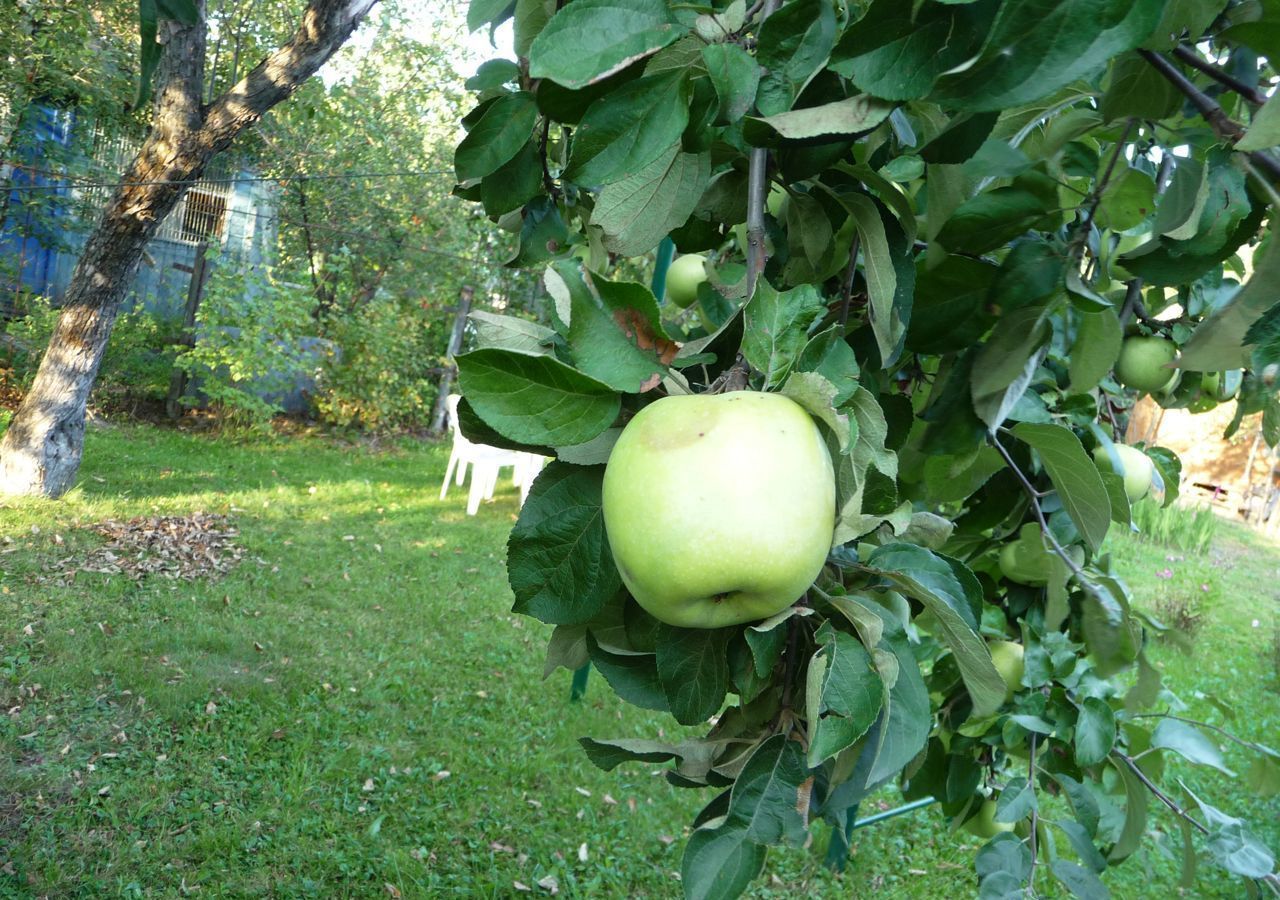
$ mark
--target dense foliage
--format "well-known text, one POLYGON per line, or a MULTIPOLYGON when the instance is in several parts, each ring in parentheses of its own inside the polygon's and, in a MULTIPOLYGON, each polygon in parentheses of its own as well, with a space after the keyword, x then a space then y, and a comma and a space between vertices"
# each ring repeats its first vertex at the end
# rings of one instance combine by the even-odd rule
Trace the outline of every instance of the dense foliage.
MULTIPOLYGON (((1137 611, 1103 544, 1109 529, 1131 527, 1131 506, 1148 488, 1120 475, 1127 415, 1140 392, 1166 406, 1202 409, 1234 399, 1240 419, 1261 412, 1268 442, 1280 439, 1280 403, 1275 396, 1280 245, 1269 237, 1279 175, 1280 101, 1268 100, 1280 8, 1261 2, 1114 0, 680 2, 661 0, 471 0, 471 28, 513 21, 515 59, 490 60, 469 83, 477 95, 453 160, 460 194, 521 235, 513 265, 541 269, 554 305, 550 328, 489 314, 475 319, 475 349, 460 358, 463 428, 478 440, 554 453, 512 532, 507 562, 517 610, 555 625, 546 667, 594 665, 623 699, 711 729, 693 741, 582 739, 597 764, 670 761, 672 784, 714 790, 685 847, 682 883, 687 897, 736 896, 760 873, 769 844, 805 844, 816 821, 829 823, 838 852, 862 798, 889 782, 990 837, 976 861, 982 897, 1035 895, 1051 878, 1076 897, 1108 896, 1100 874, 1136 851, 1159 804, 1180 823, 1189 878, 1201 851, 1253 891, 1277 888, 1273 855, 1238 817, 1162 777, 1167 755, 1226 770, 1217 735, 1184 718, 1143 649, 1166 625, 1137 611), (653 620, 622 590, 600 517, 602 466, 623 425, 658 396, 742 388, 786 393, 823 426, 837 471, 838 514, 829 561, 809 591, 791 609, 758 624, 720 629, 678 629, 653 620), (709 256, 697 304, 688 312, 663 303, 661 243, 668 234, 679 251, 709 256), (657 259, 656 294, 626 275, 657 259), (1179 351, 1180 376, 1162 367, 1179 351)), ((1179 495, 1179 460, 1169 450, 1145 446, 1140 454, 1165 505, 1179 495)), ((1245 776, 1260 795, 1276 793, 1280 755, 1248 743, 1245 776)))

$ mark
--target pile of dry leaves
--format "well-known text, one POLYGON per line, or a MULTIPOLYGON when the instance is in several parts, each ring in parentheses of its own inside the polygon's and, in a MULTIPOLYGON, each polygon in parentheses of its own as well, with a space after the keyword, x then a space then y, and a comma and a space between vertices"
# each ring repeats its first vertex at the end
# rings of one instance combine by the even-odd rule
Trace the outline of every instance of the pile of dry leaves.
POLYGON ((107 543, 93 550, 77 568, 81 571, 109 574, 123 574, 135 579, 151 574, 169 578, 193 579, 224 575, 244 558, 245 550, 234 542, 240 534, 227 516, 196 513, 188 516, 162 516, 140 517, 125 521, 107 520, 89 527, 108 539, 107 543))

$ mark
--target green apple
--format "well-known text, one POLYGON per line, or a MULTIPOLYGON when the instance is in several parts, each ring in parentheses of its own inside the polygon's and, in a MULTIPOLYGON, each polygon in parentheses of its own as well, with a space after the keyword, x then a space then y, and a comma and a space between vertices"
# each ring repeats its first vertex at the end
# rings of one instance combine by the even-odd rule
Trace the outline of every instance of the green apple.
POLYGON ((997 805, 991 798, 983 801, 974 815, 964 822, 963 827, 969 832, 982 839, 990 839, 1001 833, 1012 832, 1015 827, 1014 823, 996 822, 995 817, 997 805))
POLYGON ((696 301, 699 285, 709 279, 705 267, 706 257, 698 254, 687 254, 681 256, 672 262, 668 270, 666 280, 666 295, 669 300, 680 308, 687 308, 696 301))
POLYGON ((1100 444, 1094 449, 1093 454, 1098 465, 1111 471, 1115 471, 1123 477, 1126 495, 1131 503, 1138 501, 1149 492, 1154 477, 1154 467, 1149 457, 1138 448, 1118 443, 1113 445, 1120 464, 1118 472, 1106 447, 1100 444))
POLYGON ((1161 390, 1171 380, 1168 366, 1176 356, 1176 346, 1165 338, 1150 336, 1133 336, 1125 340, 1115 367, 1116 378, 1123 385, 1149 393, 1161 390))
POLYGON ((1048 581, 1050 570, 1045 550, 1025 541, 1017 540, 1008 543, 1001 549, 998 561, 999 569, 1005 578, 1015 583, 1030 586, 1044 586, 1048 581))
POLYGON ((993 663, 1006 684, 1006 701, 1011 698, 1016 691, 1020 689, 1024 670, 1024 649, 1021 644, 1010 641, 993 641, 988 643, 988 648, 991 654, 993 663))
POLYGON ((717 395, 667 396, 645 407, 627 424, 610 454, 603 483, 603 514, 609 543, 622 580, 636 601, 656 619, 677 627, 716 628, 764 619, 791 606, 811 584, 827 559, 835 522, 835 481, 828 449, 813 419, 795 402, 779 394, 739 391, 717 395))
POLYGON ((1205 394, 1215 399, 1221 387, 1222 381, 1222 372, 1208 372, 1201 375, 1201 391, 1205 394))

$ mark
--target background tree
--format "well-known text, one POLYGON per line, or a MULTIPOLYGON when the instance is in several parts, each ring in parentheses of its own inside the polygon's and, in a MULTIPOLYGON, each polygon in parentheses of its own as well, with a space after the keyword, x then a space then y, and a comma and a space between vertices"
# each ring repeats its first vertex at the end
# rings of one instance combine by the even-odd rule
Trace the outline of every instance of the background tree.
MULTIPOLYGON (((1268 4, 1131 0, 835 3, 825 0, 707 3, 472 0, 473 29, 513 20, 516 59, 486 63, 454 159, 458 190, 496 219, 520 215, 520 263, 541 269, 554 302, 550 328, 479 317, 474 350, 460 358, 463 428, 476 440, 554 453, 513 530, 507 560, 516 609, 553 625, 547 667, 594 665, 623 699, 711 729, 691 741, 582 739, 597 765, 669 761, 672 784, 713 791, 686 845, 681 883, 687 897, 735 897, 762 871, 768 845, 806 843, 816 820, 831 826, 829 860, 840 864, 861 798, 891 782, 909 799, 935 798, 954 822, 991 838, 976 858, 981 897, 1035 896, 1050 878, 1075 897, 1107 897, 1101 874, 1135 852, 1157 805, 1174 816, 1193 872, 1199 847, 1252 890, 1278 890, 1273 855, 1240 819, 1184 785, 1161 785, 1166 755, 1225 770, 1213 728, 1177 717, 1143 646, 1164 624, 1136 613, 1102 542, 1151 488, 1165 505, 1179 494, 1179 460, 1162 447, 1123 448, 1128 412, 1142 392, 1171 407, 1236 401, 1238 418, 1261 411, 1271 445, 1280 439, 1276 289, 1280 252, 1271 233, 1277 198, 1274 15, 1268 4), (656 620, 623 589, 601 518, 603 466, 623 426, 657 397, 741 389, 780 391, 806 408, 824 429, 839 492, 832 551, 813 585, 793 606, 754 626, 681 628, 656 620), (665 236, 682 252, 709 255, 695 310, 660 305, 665 236), (657 296, 625 276, 654 270, 657 296)), ((1255 790, 1276 793, 1277 751, 1241 741, 1255 790)))
POLYGON ((204 0, 168 0, 142 3, 144 72, 150 62, 156 66, 156 87, 151 131, 87 242, 65 297, 62 315, 32 385, 0 444, 0 492, 58 496, 71 486, 81 458, 86 404, 117 314, 145 244, 185 190, 216 155, 313 75, 352 33, 377 0, 313 0, 306 6, 294 36, 207 105, 204 101, 208 25, 204 0))

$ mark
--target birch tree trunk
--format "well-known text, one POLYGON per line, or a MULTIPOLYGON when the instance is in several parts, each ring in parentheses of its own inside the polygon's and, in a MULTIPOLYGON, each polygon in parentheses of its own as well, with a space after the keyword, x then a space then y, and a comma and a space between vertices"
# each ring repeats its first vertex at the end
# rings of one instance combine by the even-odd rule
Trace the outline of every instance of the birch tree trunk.
POLYGON ((86 408, 119 309, 149 240, 193 180, 200 176, 212 158, 312 76, 345 42, 378 0, 309 0, 294 36, 211 104, 202 105, 207 31, 204 0, 198 0, 199 15, 195 26, 162 20, 160 38, 165 47, 158 69, 152 129, 88 239, 65 295, 62 311, 34 381, 0 443, 0 494, 32 494, 58 498, 74 484, 82 456, 86 408))

